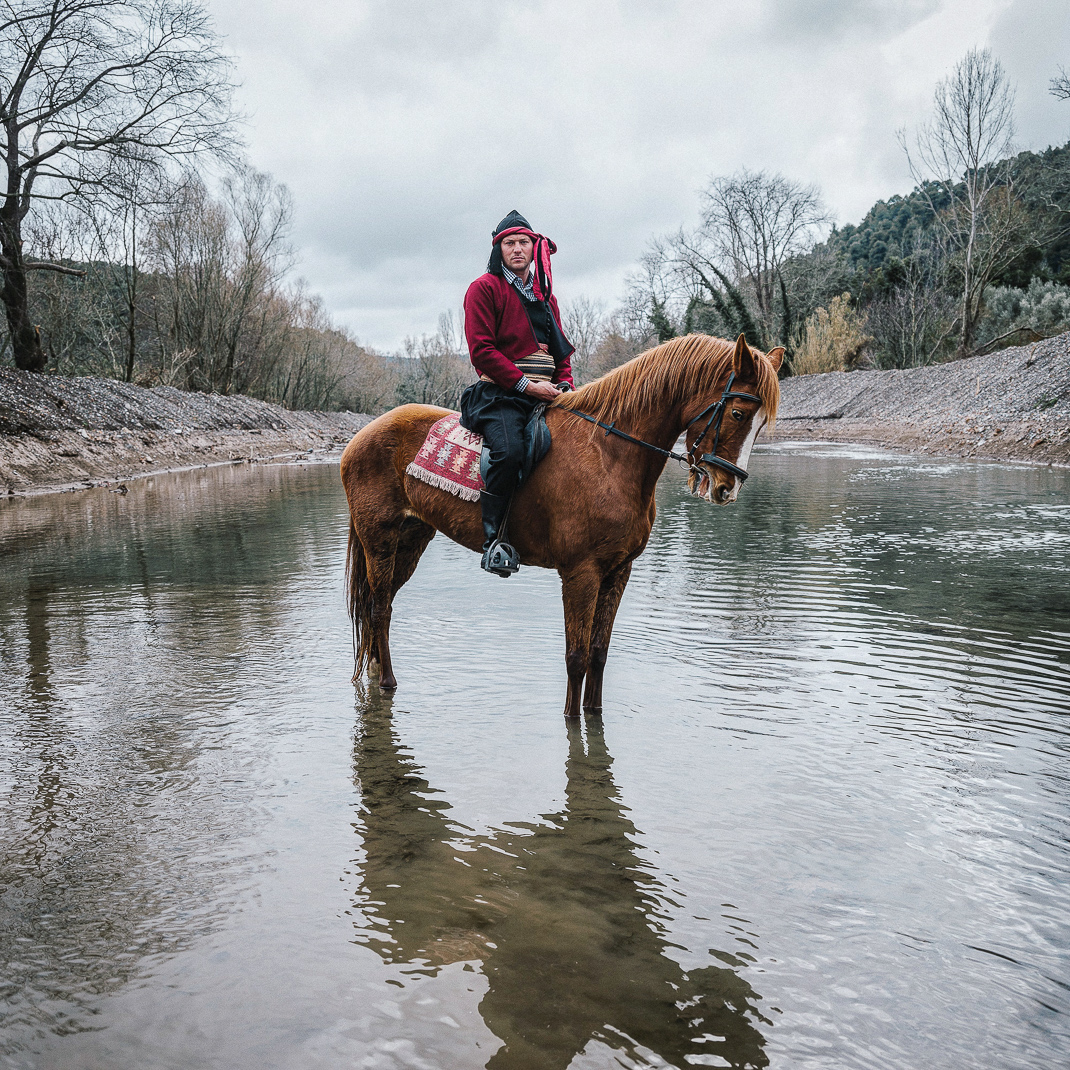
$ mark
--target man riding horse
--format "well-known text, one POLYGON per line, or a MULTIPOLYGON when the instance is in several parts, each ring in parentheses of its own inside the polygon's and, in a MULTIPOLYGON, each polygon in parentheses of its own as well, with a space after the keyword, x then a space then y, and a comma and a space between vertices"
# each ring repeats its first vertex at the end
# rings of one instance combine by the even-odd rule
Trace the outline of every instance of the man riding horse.
POLYGON ((461 397, 461 425, 482 436, 490 455, 480 499, 484 539, 481 568, 506 577, 520 569, 516 553, 500 538, 524 458, 526 425, 534 410, 573 386, 570 358, 575 349, 562 330, 557 302, 552 293, 550 258, 557 245, 533 230, 527 220, 514 210, 499 223, 492 235, 492 250, 486 272, 470 285, 464 299, 465 329, 471 360, 480 377, 461 397))

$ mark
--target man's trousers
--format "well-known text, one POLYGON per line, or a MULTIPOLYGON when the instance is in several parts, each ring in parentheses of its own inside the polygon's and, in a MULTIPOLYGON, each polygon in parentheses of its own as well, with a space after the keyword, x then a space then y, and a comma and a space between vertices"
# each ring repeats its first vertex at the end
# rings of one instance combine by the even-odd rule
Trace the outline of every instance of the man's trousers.
POLYGON ((489 467, 485 481, 486 492, 508 499, 514 490, 524 459, 525 448, 524 431, 530 415, 539 403, 514 391, 480 380, 468 387, 461 397, 461 424, 467 429, 483 436, 484 444, 490 449, 489 467))

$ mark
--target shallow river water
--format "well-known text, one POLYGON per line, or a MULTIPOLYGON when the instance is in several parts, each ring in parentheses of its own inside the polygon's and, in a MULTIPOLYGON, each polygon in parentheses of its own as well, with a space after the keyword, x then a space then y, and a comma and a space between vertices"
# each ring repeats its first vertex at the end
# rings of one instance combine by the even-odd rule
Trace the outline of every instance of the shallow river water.
POLYGON ((0 1067, 90 1070, 374 1068, 757 1067, 1052 1068, 1070 1060, 1070 472, 926 460, 860 449, 786 445, 758 450, 740 503, 722 510, 691 499, 673 469, 660 482, 658 523, 623 601, 607 671, 604 718, 566 727, 558 577, 532 568, 507 582, 480 573, 475 556, 437 537, 394 610, 395 698, 350 681, 350 637, 341 594, 347 516, 335 466, 214 469, 133 482, 127 497, 104 489, 0 504, 0 1067))

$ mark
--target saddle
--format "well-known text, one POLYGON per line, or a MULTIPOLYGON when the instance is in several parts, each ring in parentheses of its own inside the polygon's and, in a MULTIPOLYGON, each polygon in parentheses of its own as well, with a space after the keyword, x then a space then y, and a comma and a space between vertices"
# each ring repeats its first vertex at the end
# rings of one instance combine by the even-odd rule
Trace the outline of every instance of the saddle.
MULTIPOLYGON (((524 459, 518 479, 518 487, 523 485, 539 462, 545 457, 552 444, 551 435, 545 417, 547 403, 541 403, 533 410, 525 426, 525 448, 524 459)), ((481 479, 485 485, 490 460, 490 449, 484 445, 481 450, 479 470, 481 479)))
MULTIPOLYGON (((432 425, 421 448, 405 471, 414 478, 468 501, 479 502, 488 460, 488 451, 483 448, 481 436, 468 431, 459 424, 459 413, 452 412, 432 425)), ((551 436, 544 417, 546 405, 539 405, 532 412, 525 429, 525 453, 521 477, 526 480, 551 447, 551 436)))

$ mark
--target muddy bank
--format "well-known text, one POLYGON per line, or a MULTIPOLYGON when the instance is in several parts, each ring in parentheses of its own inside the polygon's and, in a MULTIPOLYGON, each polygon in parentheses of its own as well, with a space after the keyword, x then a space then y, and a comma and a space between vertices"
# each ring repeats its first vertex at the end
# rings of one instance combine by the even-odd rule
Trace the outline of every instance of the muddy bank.
MULTIPOLYGON (((113 484, 155 472, 222 463, 250 463, 288 457, 333 458, 370 418, 364 414, 295 412, 247 397, 186 393, 170 387, 145 388, 106 379, 53 377, 0 368, 0 496, 113 484)), ((870 443, 910 452, 1070 465, 1070 337, 1068 333, 1038 343, 953 363, 900 371, 836 373, 790 378, 782 382, 782 403, 774 438, 870 443)))
POLYGON ((12 495, 113 484, 155 472, 223 463, 241 463, 302 456, 316 459, 335 456, 369 417, 363 414, 294 412, 247 397, 186 393, 170 387, 144 388, 107 379, 53 377, 2 369, 0 373, 0 494, 12 495))
POLYGON ((864 371, 795 377, 783 381, 781 408, 773 438, 872 443, 901 450, 951 456, 1002 459, 1070 465, 1070 336, 1069 332, 1044 341, 952 363, 899 371, 864 371))

